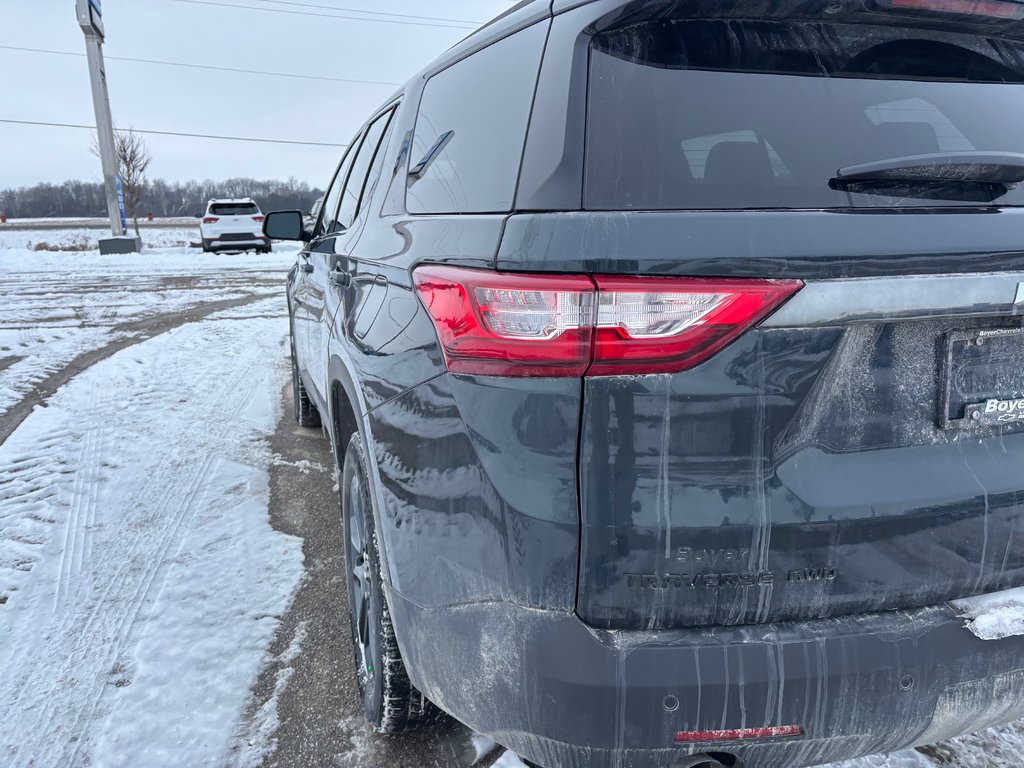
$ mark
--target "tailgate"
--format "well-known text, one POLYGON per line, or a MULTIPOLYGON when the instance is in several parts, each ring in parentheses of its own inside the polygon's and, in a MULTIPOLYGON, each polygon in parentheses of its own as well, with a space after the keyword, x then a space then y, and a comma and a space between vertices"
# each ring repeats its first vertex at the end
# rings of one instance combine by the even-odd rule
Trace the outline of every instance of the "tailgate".
POLYGON ((791 620, 928 605, 961 596, 1000 589, 1024 582, 1024 532, 1021 525, 1024 482, 1024 333, 1014 305, 1024 273, 810 282, 801 293, 763 325, 697 369, 673 375, 586 380, 581 469, 583 526, 579 613, 594 626, 658 628, 791 620), (886 289, 903 300, 871 311, 886 289), (961 311, 989 316, 955 317, 961 311))
MULTIPOLYGON (((520 239, 522 263, 650 281, 656 276, 803 280, 806 286, 776 312, 700 365, 630 370, 643 376, 586 376, 580 451, 582 547, 577 612, 593 626, 666 628, 774 622, 915 607, 1024 583, 1024 337, 1020 312, 1024 303, 1024 138, 1024 10, 1018 3, 879 3, 775 4, 755 11, 749 3, 633 4, 592 39, 590 49, 582 213, 563 222, 565 232, 538 220, 531 231, 510 221, 505 238, 520 239)), ((653 287, 636 299, 635 318, 615 326, 624 346, 663 345, 691 331, 664 331, 654 321, 668 304, 653 287)))

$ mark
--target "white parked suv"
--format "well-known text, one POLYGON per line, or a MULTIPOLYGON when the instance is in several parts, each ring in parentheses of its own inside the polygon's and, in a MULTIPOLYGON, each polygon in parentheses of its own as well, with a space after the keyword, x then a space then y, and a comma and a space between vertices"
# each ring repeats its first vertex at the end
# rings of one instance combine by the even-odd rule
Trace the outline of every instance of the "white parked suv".
POLYGON ((271 252, 271 241, 262 232, 263 215, 255 201, 250 198, 243 199, 213 199, 209 201, 205 213, 201 215, 200 227, 203 251, 242 251, 253 250, 266 253, 271 252))

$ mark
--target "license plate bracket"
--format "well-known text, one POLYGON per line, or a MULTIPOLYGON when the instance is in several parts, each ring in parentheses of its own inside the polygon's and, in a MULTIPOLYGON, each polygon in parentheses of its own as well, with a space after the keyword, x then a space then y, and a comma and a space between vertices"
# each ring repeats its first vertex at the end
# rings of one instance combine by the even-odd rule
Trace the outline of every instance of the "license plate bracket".
POLYGON ((939 420, 941 428, 949 430, 1024 429, 1024 327, 1011 328, 995 328, 950 332, 945 339, 939 420))

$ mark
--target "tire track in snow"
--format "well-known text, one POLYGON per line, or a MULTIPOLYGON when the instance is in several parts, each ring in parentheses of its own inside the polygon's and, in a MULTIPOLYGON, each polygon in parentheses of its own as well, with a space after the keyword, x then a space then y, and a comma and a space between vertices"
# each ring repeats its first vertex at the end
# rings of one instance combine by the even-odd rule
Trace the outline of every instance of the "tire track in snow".
POLYGON ((140 613, 156 600, 187 523, 201 507, 207 485, 225 447, 239 449, 230 438, 239 431, 242 417, 264 381, 255 370, 268 365, 266 345, 251 342, 251 328, 274 328, 275 321, 240 323, 227 320, 178 330, 175 350, 192 346, 192 352, 212 361, 184 386, 175 370, 176 356, 140 368, 138 389, 130 391, 131 403, 124 404, 125 390, 103 381, 108 396, 96 398, 98 380, 76 382, 79 389, 89 386, 88 403, 93 415, 72 465, 78 463, 65 524, 66 547, 60 558, 54 606, 42 636, 47 640, 43 651, 25 646, 6 660, 4 669, 20 672, 0 696, 0 712, 8 725, 5 765, 83 765, 89 753, 80 751, 96 738, 85 729, 96 718, 110 684, 110 671, 130 653, 140 613), (142 487, 121 489, 117 475, 106 479, 100 469, 110 425, 153 411, 182 409, 188 417, 183 427, 192 439, 190 450, 164 459, 148 469, 142 487), (97 541, 97 559, 87 570, 91 531, 99 504, 115 504, 125 518, 117 521, 145 532, 130 539, 130 546, 105 547, 97 541), (250 331, 234 331, 231 326, 246 326, 250 331), (182 399, 181 393, 190 389, 193 397, 182 399))
MULTIPOLYGON (((130 644, 140 611, 147 605, 154 585, 160 586, 170 565, 168 554, 172 548, 177 549, 181 539, 182 525, 196 513, 196 502, 204 491, 212 471, 221 461, 210 454, 204 460, 200 470, 173 517, 173 528, 165 538, 158 556, 151 561, 155 566, 151 568, 146 578, 129 602, 134 608, 121 624, 116 634, 120 640, 109 646, 106 656, 106 669, 112 669, 115 661, 130 644)), ((237 369, 233 378, 224 389, 229 395, 234 394, 238 396, 231 404, 230 411, 218 419, 221 437, 237 425, 237 421, 251 401, 255 394, 255 382, 251 374, 257 366, 258 360, 256 355, 251 355, 246 365, 237 369), (242 384, 247 381, 251 382, 248 389, 242 388, 242 384)), ((88 723, 94 717, 107 683, 107 675, 101 666, 96 695, 87 711, 80 711, 70 730, 75 749, 67 759, 67 764, 73 765, 84 740, 75 736, 83 719, 88 723)), ((163 503, 173 503, 173 490, 169 493, 162 494, 161 499, 163 503)))
MULTIPOLYGON (((99 479, 99 462, 105 443, 105 437, 110 425, 105 419, 98 425, 98 429, 86 429, 82 436, 82 445, 77 457, 77 466, 84 468, 76 473, 71 503, 65 527, 65 536, 54 599, 54 613, 61 611, 66 596, 83 567, 84 560, 83 549, 87 544, 90 528, 94 521, 96 498, 96 484, 99 479)), ((92 382, 89 387, 88 411, 95 412, 99 394, 97 384, 92 382)))
MULTIPOLYGON (((208 475, 213 462, 212 457, 207 457, 184 494, 184 502, 179 503, 176 513, 170 509, 176 494, 174 474, 157 474, 157 482, 150 476, 148 487, 131 498, 128 503, 129 508, 142 509, 152 506, 161 517, 170 514, 172 529, 157 557, 149 559, 154 553, 149 545, 140 540, 107 583, 107 587, 99 598, 100 605, 109 602, 130 578, 127 568, 143 556, 156 566, 144 572, 138 588, 126 602, 136 607, 130 616, 114 617, 114 625, 103 627, 105 636, 114 638, 107 646, 103 664, 98 665, 97 692, 101 694, 105 683, 105 669, 109 669, 114 659, 123 648, 159 568, 166 565, 166 555, 186 515, 193 507, 193 503, 208 475)), ((81 663, 82 651, 89 650, 89 639, 96 631, 95 622, 110 618, 95 611, 91 614, 85 626, 75 631, 79 639, 72 654, 56 679, 61 680, 74 673, 81 663)), ((226 390, 235 393, 242 379, 255 366, 251 364, 242 371, 238 371, 226 390)), ((47 706, 40 721, 30 730, 37 732, 48 730, 50 710, 47 706)), ((69 731, 73 739, 82 715, 80 711, 69 731)), ((56 686, 52 686, 44 700, 51 703, 57 693, 56 686)), ((68 629, 68 622, 63 623, 60 630, 68 629)), ((144 402, 144 406, 152 406, 150 402, 144 402)))

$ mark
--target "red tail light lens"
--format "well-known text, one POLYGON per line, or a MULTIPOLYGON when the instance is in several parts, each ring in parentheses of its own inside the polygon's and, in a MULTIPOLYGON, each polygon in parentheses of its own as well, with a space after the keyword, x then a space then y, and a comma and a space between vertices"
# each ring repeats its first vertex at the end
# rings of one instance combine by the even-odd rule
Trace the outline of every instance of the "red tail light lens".
POLYGON ((252 217, 254 221, 259 222, 263 222, 265 218, 263 215, 257 215, 252 217))
POLYGON ((219 217, 208 216, 203 218, 202 221, 205 224, 209 224, 217 222, 219 219, 219 217))
POLYGON ((588 375, 644 374, 685 370, 704 362, 762 319, 803 286, 799 281, 741 280, 712 280, 688 278, 598 277, 594 278, 599 289, 594 360, 588 375))
POLYGON ((434 322, 449 371, 460 373, 525 377, 553 376, 582 377, 590 361, 592 338, 591 313, 594 287, 589 278, 582 276, 549 276, 506 274, 439 266, 417 268, 414 278, 419 296, 434 322))
POLYGON ((680 731, 675 734, 674 741, 678 743, 685 743, 718 742, 757 739, 765 739, 800 736, 804 733, 802 727, 797 725, 757 728, 695 731, 680 731))
POLYGON ((453 372, 517 377, 646 374, 683 371, 705 361, 766 316, 803 286, 800 281, 724 280, 566 275, 512 274, 439 266, 426 266, 415 269, 414 279, 420 298, 434 322, 449 370, 453 372))

